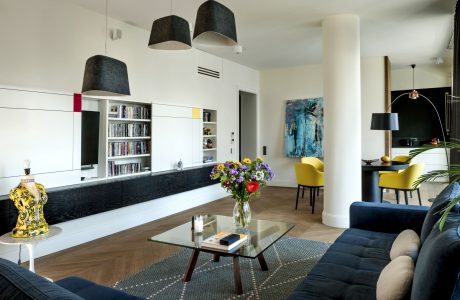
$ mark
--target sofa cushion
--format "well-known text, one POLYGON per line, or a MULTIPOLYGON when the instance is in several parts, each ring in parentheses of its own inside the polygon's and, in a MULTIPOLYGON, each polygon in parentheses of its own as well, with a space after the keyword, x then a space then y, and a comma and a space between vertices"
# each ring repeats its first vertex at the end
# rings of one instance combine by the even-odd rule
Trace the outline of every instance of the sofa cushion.
POLYGON ((411 299, 416 300, 427 300, 431 299, 444 300, 450 300, 454 291, 458 279, 460 264, 460 215, 451 213, 448 217, 444 227, 441 232, 438 226, 434 226, 431 232, 426 239, 421 248, 415 268, 414 279, 412 289, 411 299))
POLYGON ((29 299, 46 300, 44 299, 82 300, 82 298, 36 274, 10 261, 0 258, 0 298, 5 299, 14 299, 16 300, 29 299))
POLYGON ((56 283, 66 289, 78 295, 87 300, 138 300, 143 299, 125 293, 121 291, 108 287, 97 284, 82 278, 76 277, 68 277, 63 279, 56 282, 56 283))
POLYGON ((346 230, 330 247, 314 268, 311 270, 305 280, 298 285, 296 289, 289 297, 290 300, 301 299, 375 299, 377 281, 381 271, 390 261, 389 252, 397 234, 376 232, 350 228, 346 230))
POLYGON ((460 185, 457 181, 448 186, 437 196, 433 202, 431 207, 427 214, 423 223, 422 229, 420 237, 422 244, 423 244, 425 240, 430 233, 433 227, 438 221, 441 216, 440 211, 448 204, 450 200, 459 196, 460 196, 460 185))
POLYGON ((383 269, 378 279, 376 295, 377 300, 400 300, 404 299, 411 286, 414 273, 414 260, 409 256, 403 255, 395 258, 383 269))
POLYGON ((397 237, 393 243, 390 252, 390 256, 391 260, 393 260, 400 256, 406 255, 410 257, 415 261, 417 258, 420 246, 420 239, 416 232, 412 230, 408 229, 401 232, 397 237))

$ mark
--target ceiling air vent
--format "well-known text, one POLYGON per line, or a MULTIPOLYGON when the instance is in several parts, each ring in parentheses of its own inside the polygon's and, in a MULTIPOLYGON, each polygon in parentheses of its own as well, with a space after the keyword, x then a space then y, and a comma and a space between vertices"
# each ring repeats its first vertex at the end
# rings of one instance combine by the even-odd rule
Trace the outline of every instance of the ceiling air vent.
POLYGON ((221 72, 210 69, 198 66, 198 74, 215 78, 220 78, 220 73, 221 72))

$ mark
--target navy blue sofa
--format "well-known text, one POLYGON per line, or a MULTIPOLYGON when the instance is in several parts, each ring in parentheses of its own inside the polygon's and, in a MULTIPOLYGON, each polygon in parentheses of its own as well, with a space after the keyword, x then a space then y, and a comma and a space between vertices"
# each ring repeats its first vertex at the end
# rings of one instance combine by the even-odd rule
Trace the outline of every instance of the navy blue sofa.
POLYGON ((25 299, 50 300, 92 299, 97 300, 138 300, 142 298, 135 297, 109 287, 99 285, 85 279, 76 277, 71 277, 65 278, 54 283, 10 261, 0 258, 0 299, 8 299, 21 300, 25 299))
POLYGON ((446 188, 436 199, 431 208, 418 206, 358 202, 351 205, 350 212, 350 226, 331 246, 318 263, 290 295, 288 300, 311 299, 351 299, 355 300, 366 299, 376 299, 376 284, 381 271, 390 261, 389 255, 393 242, 399 233, 406 229, 412 229, 419 234, 422 244, 416 263, 414 277, 411 291, 407 294, 406 299, 419 300, 450 300, 455 299, 460 300, 460 279, 459 275, 460 261, 460 215, 457 210, 451 212, 442 232, 436 223, 440 216, 437 212, 447 204, 448 200, 460 195, 460 187, 457 183, 446 188))

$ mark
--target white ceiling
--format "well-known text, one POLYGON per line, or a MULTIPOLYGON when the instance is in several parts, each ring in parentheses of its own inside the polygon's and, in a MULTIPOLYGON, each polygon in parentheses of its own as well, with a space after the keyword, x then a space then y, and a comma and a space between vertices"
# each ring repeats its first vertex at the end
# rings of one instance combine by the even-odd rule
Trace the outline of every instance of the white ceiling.
MULTIPOLYGON (((256 69, 279 68, 300 65, 322 63, 322 45, 321 22, 326 16, 344 13, 351 13, 360 16, 361 24, 361 56, 389 56, 394 68, 402 68, 414 63, 418 65, 435 65, 435 57, 442 57, 448 65, 451 61, 452 52, 446 49, 452 35, 455 0, 282 0, 218 0, 235 12, 237 27, 238 41, 244 50, 242 54, 235 54, 232 47, 206 47, 194 44, 195 47, 203 50, 256 69)), ((153 20, 170 14, 170 0, 109 0, 109 16, 150 31, 153 20)), ((173 0, 173 13, 182 17, 194 24, 197 9, 204 0, 173 0)), ((94 11, 105 14, 105 0, 65 0, 94 11)))

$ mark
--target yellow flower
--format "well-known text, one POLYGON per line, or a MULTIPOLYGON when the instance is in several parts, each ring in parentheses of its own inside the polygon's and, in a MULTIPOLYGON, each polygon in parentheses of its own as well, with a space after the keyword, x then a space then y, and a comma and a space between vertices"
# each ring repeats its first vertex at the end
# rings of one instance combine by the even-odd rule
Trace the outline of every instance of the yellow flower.
POLYGON ((224 164, 219 164, 217 167, 217 169, 219 172, 223 170, 224 168, 224 164))
POLYGON ((261 161, 259 162, 263 162, 263 158, 262 158, 259 156, 257 156, 256 160, 261 161))
POLYGON ((251 160, 248 158, 244 158, 243 161, 244 164, 251 164, 251 160))
POLYGON ((239 166, 243 165, 240 163, 242 162, 237 161, 234 163, 237 164, 239 166))

